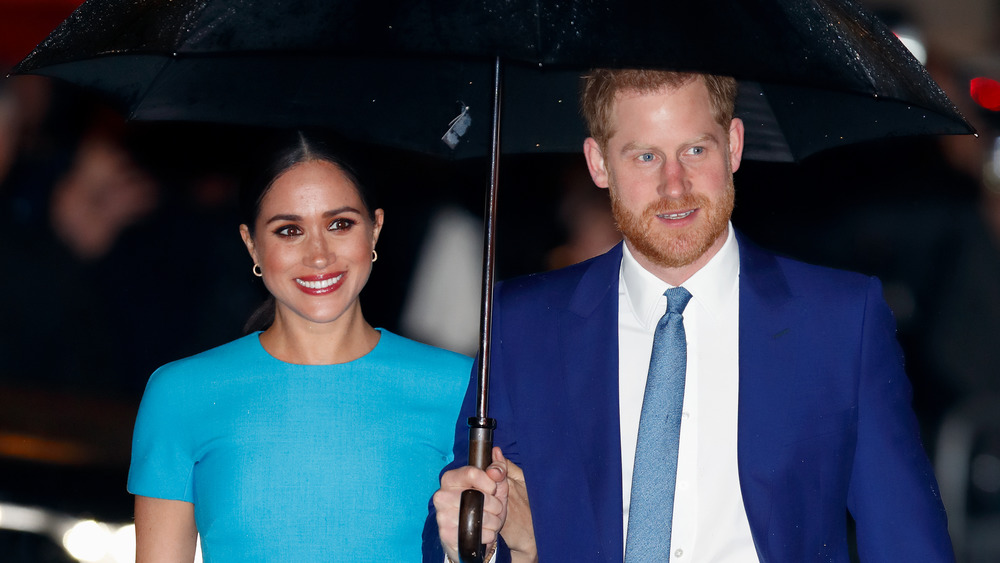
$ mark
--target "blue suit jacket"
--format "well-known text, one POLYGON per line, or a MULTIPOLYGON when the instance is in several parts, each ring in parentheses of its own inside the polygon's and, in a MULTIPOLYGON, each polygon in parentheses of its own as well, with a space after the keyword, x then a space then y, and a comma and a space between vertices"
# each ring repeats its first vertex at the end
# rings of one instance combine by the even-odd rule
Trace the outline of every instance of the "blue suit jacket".
MULTIPOLYGON (((849 562, 846 509, 856 520, 858 550, 862 561, 954 561, 934 476, 919 439, 917 423, 910 406, 911 392, 895 335, 895 323, 876 279, 800 263, 767 253, 740 236, 738 469, 743 498, 758 556, 763 563, 849 562)), ((525 471, 540 561, 621 561, 623 552, 621 466, 618 388, 618 278, 622 253, 620 245, 604 255, 566 269, 524 277, 499 285, 495 293, 491 378, 490 415, 498 421, 494 442, 525 471)), ((474 382, 467 396, 456 431, 455 466, 464 465, 468 455, 466 419, 474 412, 474 382)), ((426 560, 440 562, 433 512, 425 532, 426 560)))

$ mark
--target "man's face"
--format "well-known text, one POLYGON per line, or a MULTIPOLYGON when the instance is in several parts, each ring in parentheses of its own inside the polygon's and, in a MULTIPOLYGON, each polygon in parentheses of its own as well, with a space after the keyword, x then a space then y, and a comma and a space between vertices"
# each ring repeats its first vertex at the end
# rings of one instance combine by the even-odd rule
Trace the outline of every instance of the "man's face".
POLYGON ((625 92, 618 95, 612 113, 613 133, 604 152, 593 139, 587 139, 584 148, 592 176, 597 186, 609 188, 616 221, 633 253, 642 265, 679 283, 703 266, 723 246, 734 201, 732 174, 740 165, 743 140, 743 124, 735 118, 727 130, 714 120, 707 88, 699 77, 676 89, 665 88, 654 94, 625 92))

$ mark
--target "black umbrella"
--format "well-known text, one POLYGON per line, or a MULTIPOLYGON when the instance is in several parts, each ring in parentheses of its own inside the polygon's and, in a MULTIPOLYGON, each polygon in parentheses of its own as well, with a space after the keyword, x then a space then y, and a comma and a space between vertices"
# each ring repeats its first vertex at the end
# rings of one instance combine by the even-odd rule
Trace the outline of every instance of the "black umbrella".
POLYGON ((884 26, 849 0, 723 0, 661 4, 628 0, 507 0, 460 2, 429 0, 343 1, 182 0, 143 2, 132 0, 89 0, 16 67, 15 72, 46 74, 105 92, 133 119, 205 121, 263 125, 330 127, 353 138, 456 157, 490 154, 494 59, 500 56, 505 66, 503 152, 579 152, 584 133, 576 105, 579 71, 597 66, 645 66, 730 74, 746 81, 739 112, 747 119, 747 158, 763 160, 796 160, 825 148, 877 138, 925 133, 967 133, 972 131, 920 65, 884 26), (472 124, 453 150, 440 139, 465 106, 472 124))
MULTIPOLYGON (((470 464, 488 465, 493 421, 487 418, 490 307, 493 281, 493 222, 500 153, 579 151, 585 135, 576 104, 580 71, 598 66, 670 68, 733 75, 742 81, 738 111, 746 123, 746 158, 793 161, 823 149, 871 139, 918 134, 965 134, 973 131, 925 71, 886 28, 850 0, 716 0, 712 2, 651 3, 632 0, 505 0, 465 2, 430 0, 286 0, 172 0, 168 2, 89 0, 19 65, 14 72, 44 74, 103 91, 133 119, 227 122, 252 125, 329 127, 351 138, 457 157, 490 154, 492 162, 484 269, 478 406, 472 425, 470 464)), ((476 556, 479 532, 463 533, 463 556, 476 556)), ((481 517, 481 512, 467 512, 470 523, 481 517)))

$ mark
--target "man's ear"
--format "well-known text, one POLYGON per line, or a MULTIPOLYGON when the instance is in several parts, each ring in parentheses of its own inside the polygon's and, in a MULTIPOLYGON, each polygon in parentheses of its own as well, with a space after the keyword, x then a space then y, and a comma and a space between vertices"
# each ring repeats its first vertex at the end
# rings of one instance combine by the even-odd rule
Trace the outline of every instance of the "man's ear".
POLYGON ((590 174, 596 186, 603 188, 609 188, 609 175, 606 166, 604 156, 599 145, 595 139, 588 137, 584 142, 583 149, 590 174))
POLYGON ((741 118, 733 118, 730 125, 729 134, 729 154, 731 171, 735 172, 738 170, 742 160, 742 154, 744 146, 744 140, 745 128, 741 118))

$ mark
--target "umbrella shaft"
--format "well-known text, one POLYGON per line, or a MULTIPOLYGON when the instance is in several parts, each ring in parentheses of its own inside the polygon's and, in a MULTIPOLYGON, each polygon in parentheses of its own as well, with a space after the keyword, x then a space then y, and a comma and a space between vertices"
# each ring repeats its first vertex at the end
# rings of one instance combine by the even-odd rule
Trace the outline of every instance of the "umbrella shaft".
POLYGON ((501 58, 497 57, 495 63, 493 102, 493 110, 490 185, 485 211, 482 300, 482 314, 480 328, 480 351, 476 409, 476 417, 486 419, 488 411, 489 375, 493 293, 495 274, 495 242, 497 199, 499 176, 501 99, 502 89, 502 71, 501 58))

